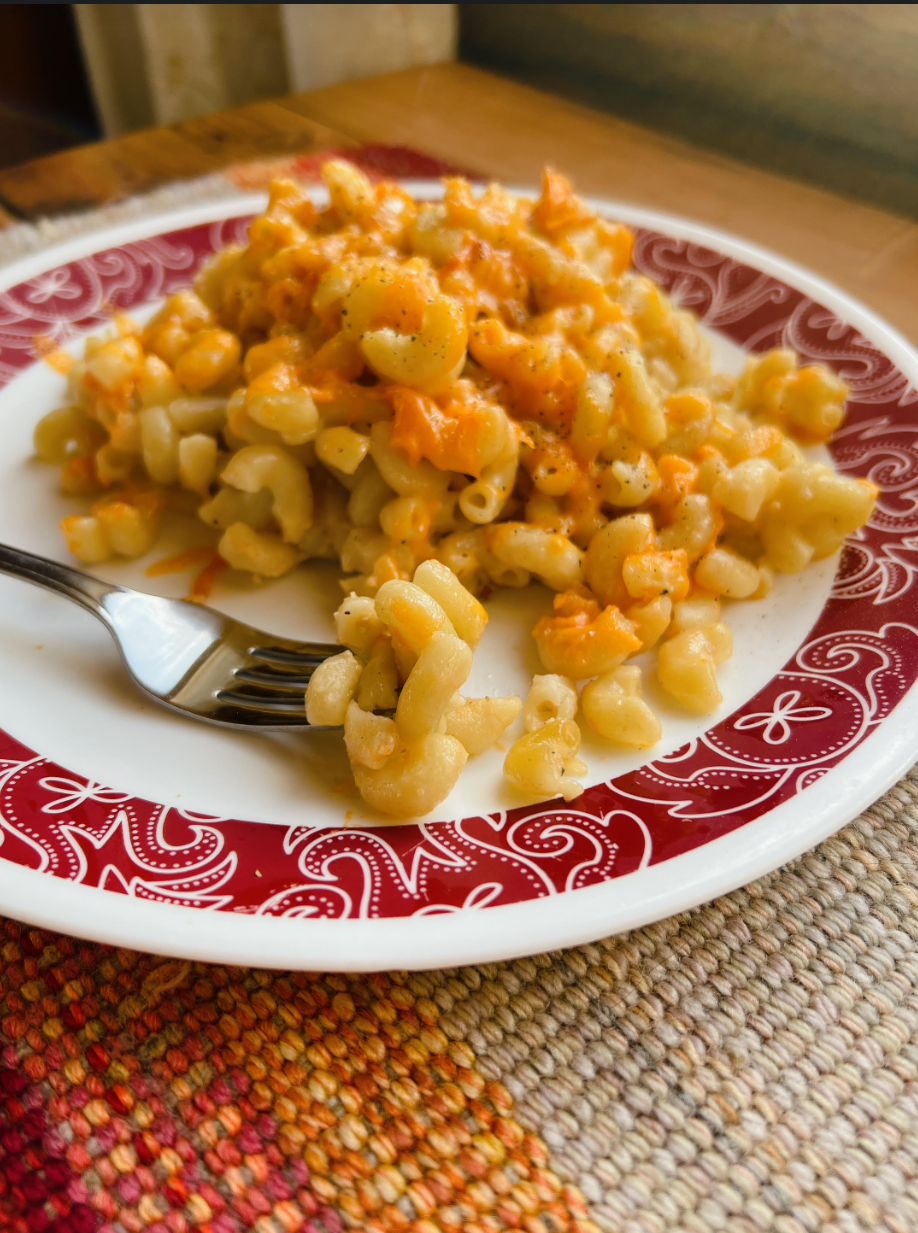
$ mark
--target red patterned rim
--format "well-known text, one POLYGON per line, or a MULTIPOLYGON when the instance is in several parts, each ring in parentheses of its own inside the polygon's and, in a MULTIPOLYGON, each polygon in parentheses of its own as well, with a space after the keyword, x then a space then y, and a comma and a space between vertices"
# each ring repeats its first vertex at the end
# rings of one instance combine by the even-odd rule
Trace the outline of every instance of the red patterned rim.
MULTIPOLYGON (((702 846, 760 817, 806 789, 858 747, 889 714, 918 677, 918 631, 910 623, 918 565, 918 428, 906 424, 902 411, 918 403, 916 390, 876 345, 831 311, 776 278, 693 242, 645 229, 638 232, 635 264, 732 341, 754 352, 782 344, 837 371, 852 388, 846 425, 830 446, 838 469, 872 479, 882 493, 874 516, 843 552, 830 598, 803 646, 765 688, 702 737, 640 769, 588 789, 572 809, 559 802, 447 822, 364 830, 275 825, 188 813, 113 790, 55 765, 0 731, 0 825, 6 862, 107 891, 193 908, 287 917, 401 917, 512 904, 605 882, 702 846)), ((64 341, 105 321, 110 307, 129 310, 185 286, 209 254, 241 237, 248 216, 179 229, 73 260, 20 283, 0 295, 0 387, 36 360, 33 341, 40 334, 64 341)))

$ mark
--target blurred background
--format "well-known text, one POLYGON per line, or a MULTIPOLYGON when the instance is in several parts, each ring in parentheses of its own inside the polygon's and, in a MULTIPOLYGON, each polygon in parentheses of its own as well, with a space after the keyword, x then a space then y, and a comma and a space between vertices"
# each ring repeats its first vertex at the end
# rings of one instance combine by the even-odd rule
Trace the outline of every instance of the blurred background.
POLYGON ((705 147, 918 218, 918 4, 261 4, 0 4, 0 166, 7 166, 73 145, 154 125, 165 125, 246 102, 456 58, 491 69, 705 147))

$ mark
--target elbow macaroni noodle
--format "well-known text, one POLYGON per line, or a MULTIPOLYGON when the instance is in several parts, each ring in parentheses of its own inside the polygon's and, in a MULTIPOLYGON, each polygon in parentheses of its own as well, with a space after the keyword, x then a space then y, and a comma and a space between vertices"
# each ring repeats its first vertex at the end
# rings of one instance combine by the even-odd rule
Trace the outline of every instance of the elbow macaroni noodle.
POLYGON ((655 647, 657 683, 677 705, 707 715, 721 703, 716 671, 733 647, 722 604, 764 597, 776 572, 795 572, 836 550, 871 515, 873 487, 806 458, 799 446, 824 442, 843 421, 846 388, 836 375, 780 349, 749 357, 739 378, 715 373, 698 323, 630 265, 632 235, 588 210, 561 176, 547 170, 538 199, 517 198, 494 184, 478 196, 463 178, 446 179, 443 202, 419 205, 394 183, 373 184, 348 162, 333 161, 324 168, 331 204, 321 209, 293 183, 274 183, 267 210, 250 228, 249 243, 222 251, 142 328, 120 317, 110 335, 90 338, 68 374, 68 401, 37 424, 34 449, 42 461, 61 467, 62 490, 87 505, 61 523, 68 547, 84 563, 140 556, 154 548, 164 510, 195 505, 222 562, 253 575, 277 578, 311 557, 340 561, 346 598, 335 616, 342 652, 315 669, 305 699, 310 723, 341 726, 358 788, 371 806, 399 817, 424 815, 450 792, 465 762, 494 744, 522 712, 522 734, 505 755, 506 780, 529 798, 578 795, 579 710, 591 731, 620 746, 649 747, 660 738, 660 723, 642 696, 641 670, 626 659, 655 647), (461 696, 488 617, 482 602, 494 586, 526 586, 533 579, 555 592, 552 611, 532 631, 543 667, 525 700, 461 696))

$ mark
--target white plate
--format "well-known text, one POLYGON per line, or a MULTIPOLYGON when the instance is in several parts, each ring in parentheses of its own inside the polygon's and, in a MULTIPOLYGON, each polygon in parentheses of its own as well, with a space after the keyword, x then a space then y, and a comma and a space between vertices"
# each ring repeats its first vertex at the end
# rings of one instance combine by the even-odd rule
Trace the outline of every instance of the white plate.
MULTIPOLYGON (((571 809, 559 803, 521 809, 502 784, 498 750, 473 761, 446 802, 422 824, 391 827, 369 814, 352 787, 339 736, 239 736, 175 719, 130 688, 105 630, 73 606, 12 579, 0 580, 0 753, 8 761, 0 782, 0 908, 29 921, 124 945, 221 961, 310 968, 414 968, 492 959, 566 945, 648 922, 746 883, 817 842, 883 792, 918 756, 911 687, 918 670, 918 635, 907 621, 913 578, 908 553, 918 468, 909 421, 918 357, 893 331, 838 290, 760 250, 698 226, 608 202, 596 205, 640 229, 636 263, 702 312, 721 367, 737 370, 746 346, 789 345, 840 370, 854 390, 848 424, 832 447, 838 466, 873 478, 884 491, 879 513, 850 550, 832 599, 837 560, 779 582, 765 602, 730 606, 736 653, 720 674, 725 706, 707 721, 689 719, 652 697, 665 725, 662 745, 643 758, 585 740, 589 790, 571 809)), ((30 459, 33 423, 61 399, 62 379, 43 363, 27 363, 34 334, 49 334, 77 352, 113 302, 143 319, 164 294, 188 282, 202 257, 240 230, 235 220, 262 207, 257 198, 178 212, 76 241, 6 269, 0 299, 0 434, 0 540, 65 560, 56 524, 74 506, 58 495, 55 473, 30 459)), ((331 640, 338 572, 323 564, 260 588, 224 585, 213 604, 278 634, 331 640)), ((528 631, 551 598, 538 587, 497 593, 469 689, 521 693, 537 665, 528 631)), ((187 577, 145 578, 144 567, 181 546, 189 528, 175 524, 148 560, 102 568, 105 577, 164 594, 182 595, 187 577)), ((413 191, 433 197, 440 186, 415 183, 413 191)))

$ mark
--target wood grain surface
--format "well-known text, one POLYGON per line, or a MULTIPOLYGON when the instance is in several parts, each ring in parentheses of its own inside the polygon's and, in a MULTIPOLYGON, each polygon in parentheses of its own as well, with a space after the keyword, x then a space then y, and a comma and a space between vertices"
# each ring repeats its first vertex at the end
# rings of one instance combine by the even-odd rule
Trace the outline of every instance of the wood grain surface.
MULTIPOLYGON (((918 219, 918 4, 757 4, 741 3, 567 4, 461 4, 461 59, 757 166, 918 219)), ((300 88, 318 88, 318 80, 300 88)))
POLYGON ((412 70, 259 103, 57 154, 0 172, 0 204, 24 219, 100 205, 172 180, 203 174, 231 163, 360 142, 378 142, 410 146, 510 183, 533 183, 546 161, 568 172, 581 190, 694 218, 763 245, 810 268, 866 302, 910 338, 918 342, 918 225, 905 218, 733 160, 460 63, 412 70))
POLYGON ((308 118, 286 105, 286 100, 268 100, 170 125, 138 131, 121 137, 68 150, 0 171, 0 205, 21 218, 30 219, 102 206, 168 182, 200 176, 235 163, 355 144, 353 138, 308 118))

